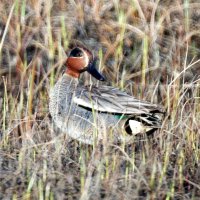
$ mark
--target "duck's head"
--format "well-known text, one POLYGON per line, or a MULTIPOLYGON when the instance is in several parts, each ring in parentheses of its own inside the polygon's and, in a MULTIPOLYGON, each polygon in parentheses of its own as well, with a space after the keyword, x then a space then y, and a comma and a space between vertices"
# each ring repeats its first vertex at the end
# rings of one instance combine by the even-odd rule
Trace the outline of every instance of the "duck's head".
POLYGON ((105 79, 101 73, 96 69, 96 62, 97 60, 89 50, 85 48, 80 47, 76 47, 71 50, 71 51, 68 58, 67 57, 66 66, 67 66, 66 73, 71 76, 77 78, 79 77, 81 73, 86 71, 88 72, 94 77, 98 80, 102 81, 106 80, 105 79))

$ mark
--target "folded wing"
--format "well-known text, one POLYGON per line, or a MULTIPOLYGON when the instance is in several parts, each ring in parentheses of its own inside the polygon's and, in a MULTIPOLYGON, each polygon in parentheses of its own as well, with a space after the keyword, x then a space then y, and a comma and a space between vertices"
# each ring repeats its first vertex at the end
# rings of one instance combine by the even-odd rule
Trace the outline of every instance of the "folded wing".
POLYGON ((100 112, 118 113, 121 114, 134 114, 139 115, 137 114, 158 113, 163 113, 164 111, 162 107, 155 104, 152 104, 146 101, 141 100, 137 99, 134 97, 127 94, 127 93, 120 90, 111 86, 105 86, 101 85, 97 87, 93 85, 89 86, 85 86, 79 87, 78 88, 75 95, 74 102, 78 104, 80 106, 96 110, 100 112))

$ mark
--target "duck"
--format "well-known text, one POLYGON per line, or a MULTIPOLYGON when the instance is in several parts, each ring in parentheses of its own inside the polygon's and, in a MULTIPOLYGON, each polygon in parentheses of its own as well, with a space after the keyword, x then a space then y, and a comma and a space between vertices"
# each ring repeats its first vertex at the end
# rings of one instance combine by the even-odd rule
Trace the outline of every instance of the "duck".
POLYGON ((132 143, 136 135, 152 133, 158 129, 161 128, 164 114, 163 107, 159 105, 150 103, 150 102, 138 99, 131 95, 115 87, 102 84, 94 85, 96 84, 84 85, 79 78, 82 73, 88 73, 99 81, 106 82, 105 78, 102 73, 99 72, 96 67, 98 58, 93 55, 92 51, 85 47, 77 46, 70 51, 65 63, 66 70, 50 91, 49 111, 54 125, 64 133, 76 140, 82 143, 91 145, 97 142, 106 142, 119 143, 123 142, 128 143, 132 143))

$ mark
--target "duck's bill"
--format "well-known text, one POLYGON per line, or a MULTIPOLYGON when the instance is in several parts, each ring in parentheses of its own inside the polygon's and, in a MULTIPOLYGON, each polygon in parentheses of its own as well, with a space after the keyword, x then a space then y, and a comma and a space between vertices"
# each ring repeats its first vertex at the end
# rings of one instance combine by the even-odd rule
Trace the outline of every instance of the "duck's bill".
POLYGON ((98 80, 103 81, 105 81, 105 79, 103 75, 96 69, 96 61, 98 60, 94 59, 94 61, 89 64, 87 68, 87 71, 94 77, 98 80))

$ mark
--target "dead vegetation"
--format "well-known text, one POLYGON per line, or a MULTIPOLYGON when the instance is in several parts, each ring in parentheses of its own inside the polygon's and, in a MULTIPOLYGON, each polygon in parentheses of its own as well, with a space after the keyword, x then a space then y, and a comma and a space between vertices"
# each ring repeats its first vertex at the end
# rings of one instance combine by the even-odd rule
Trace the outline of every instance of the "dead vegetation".
MULTIPOLYGON (((50 1, 40 1, 2 0, 0 6, 0 108, 0 199, 145 199, 196 199, 200 197, 199 171, 200 148, 200 60, 200 4, 190 0, 140 1, 136 0, 130 1, 66 1, 62 0, 50 1), (123 144, 107 146, 100 150, 96 147, 87 146, 72 140, 54 128, 48 110, 48 97, 49 91, 63 70, 67 52, 74 40, 80 41, 90 48, 99 58, 99 67, 105 75, 110 85, 114 85, 126 90, 139 98, 161 104, 168 110, 162 129, 153 136, 149 138, 145 136, 137 140, 134 144, 127 146, 123 144)), ((82 80, 87 82, 88 78, 83 76, 82 80)))

